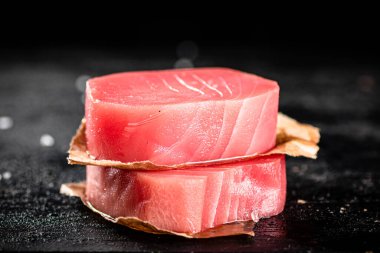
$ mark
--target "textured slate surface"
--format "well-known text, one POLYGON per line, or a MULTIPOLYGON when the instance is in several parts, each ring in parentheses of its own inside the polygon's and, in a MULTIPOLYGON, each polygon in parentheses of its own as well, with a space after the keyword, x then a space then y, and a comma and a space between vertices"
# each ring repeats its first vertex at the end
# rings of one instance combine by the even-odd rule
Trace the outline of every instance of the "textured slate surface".
POLYGON ((345 251, 380 251, 380 101, 380 66, 363 60, 351 60, 343 55, 332 57, 322 53, 299 52, 294 55, 288 52, 257 51, 239 48, 201 50, 195 61, 195 66, 227 66, 262 75, 279 81, 281 88, 280 110, 300 120, 317 125, 322 131, 321 149, 318 160, 287 158, 288 190, 286 209, 281 215, 260 221, 255 228, 256 238, 236 237, 201 240, 190 240, 167 236, 155 236, 138 232, 107 222, 83 206, 78 199, 59 195, 59 188, 62 183, 84 180, 84 169, 67 165, 65 159, 69 141, 83 115, 82 93, 83 75, 95 76, 114 72, 130 70, 172 68, 177 58, 175 50, 154 51, 115 50, 111 51, 67 49, 59 50, 1 51, 0 66, 0 117, 7 116, 13 118, 13 127, 0 131, 0 250, 121 251, 345 251), (56 142, 52 147, 40 146, 40 137, 44 134, 50 134, 56 142), (299 199, 305 200, 307 204, 296 204, 299 199))

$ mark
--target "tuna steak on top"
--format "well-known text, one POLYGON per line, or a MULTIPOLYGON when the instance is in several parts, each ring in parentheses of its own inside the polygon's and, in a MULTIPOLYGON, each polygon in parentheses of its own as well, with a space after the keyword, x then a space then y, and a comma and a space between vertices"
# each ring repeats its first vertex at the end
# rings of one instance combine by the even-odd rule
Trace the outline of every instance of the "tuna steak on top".
POLYGON ((203 161, 262 153, 272 148, 275 144, 277 114, 278 110, 279 88, 276 82, 254 75, 234 70, 223 68, 201 68, 191 69, 156 71, 130 72, 116 74, 90 79, 87 84, 85 109, 86 119, 86 133, 88 152, 97 159, 117 160, 122 162, 145 161, 150 161, 158 165, 169 165, 203 161))
POLYGON ((183 170, 153 171, 132 171, 120 169, 91 166, 87 166, 87 178, 86 195, 87 199, 96 209, 113 217, 136 217, 149 223, 159 228, 179 232, 194 233, 226 223, 241 220, 254 220, 279 214, 284 209, 286 190, 286 180, 285 159, 284 155, 272 155, 245 162, 224 165, 194 168, 183 170))

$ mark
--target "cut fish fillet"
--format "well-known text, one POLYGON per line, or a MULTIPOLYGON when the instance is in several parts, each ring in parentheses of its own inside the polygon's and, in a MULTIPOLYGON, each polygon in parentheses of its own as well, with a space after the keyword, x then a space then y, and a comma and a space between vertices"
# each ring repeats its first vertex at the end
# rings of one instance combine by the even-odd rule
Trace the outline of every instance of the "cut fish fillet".
POLYGON ((214 166, 181 170, 159 171, 130 171, 121 169, 87 166, 87 180, 86 195, 87 199, 96 209, 113 217, 136 217, 149 223, 159 228, 179 232, 186 232, 195 233, 211 227, 238 220, 257 220, 264 217, 269 217, 279 213, 284 209, 286 189, 285 155, 272 155, 245 162, 219 166, 214 166))
POLYGON ((276 82, 254 75, 234 70, 222 68, 194 69, 134 72, 115 74, 92 79, 88 81, 86 91, 86 135, 88 152, 97 159, 115 160, 124 162, 143 161, 149 161, 158 165, 169 165, 203 161, 262 153, 272 148, 275 144, 277 114, 278 110, 279 88, 276 82))

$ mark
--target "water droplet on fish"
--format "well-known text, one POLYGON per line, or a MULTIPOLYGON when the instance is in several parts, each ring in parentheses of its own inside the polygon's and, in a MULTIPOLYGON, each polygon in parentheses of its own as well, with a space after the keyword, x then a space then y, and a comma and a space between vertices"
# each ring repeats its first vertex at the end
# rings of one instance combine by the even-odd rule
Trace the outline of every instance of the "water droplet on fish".
POLYGON ((183 41, 177 45, 177 56, 180 58, 186 58, 192 60, 196 59, 198 55, 199 51, 197 44, 193 41, 183 41))
POLYGON ((194 66, 191 60, 186 58, 181 58, 175 62, 174 67, 175 68, 190 68, 194 67, 194 66))
POLYGON ((81 75, 76 79, 75 83, 75 87, 76 87, 78 91, 84 92, 86 87, 86 84, 87 80, 91 78, 90 76, 86 75, 81 75))
POLYGON ((47 134, 43 134, 40 139, 40 144, 41 146, 50 147, 54 145, 55 141, 53 137, 51 135, 47 134))
POLYGON ((7 116, 1 116, 0 119, 0 130, 6 130, 12 128, 13 124, 13 119, 7 116))
POLYGON ((4 172, 2 176, 4 180, 7 180, 11 178, 12 174, 8 171, 6 172, 4 172))

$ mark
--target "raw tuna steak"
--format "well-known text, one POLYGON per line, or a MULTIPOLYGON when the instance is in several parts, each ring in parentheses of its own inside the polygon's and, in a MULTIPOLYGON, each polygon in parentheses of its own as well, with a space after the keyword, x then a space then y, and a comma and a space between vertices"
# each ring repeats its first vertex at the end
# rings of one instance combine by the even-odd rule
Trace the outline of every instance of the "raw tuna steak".
POLYGON ((248 162, 238 163, 228 165, 165 171, 130 171, 121 169, 87 166, 87 181, 86 196, 95 208, 114 217, 127 216, 137 217, 163 229, 179 232, 198 232, 211 227, 238 220, 257 220, 263 217, 268 217, 279 213, 284 209, 286 189, 285 160, 284 155, 273 155, 252 160, 248 162))
POLYGON ((275 143, 277 113, 278 109, 279 88, 276 82, 262 78, 258 76, 224 68, 205 68, 197 69, 135 72, 115 74, 92 79, 88 81, 86 91, 86 134, 88 151, 97 159, 119 160, 124 162, 143 161, 150 161, 158 165, 170 165, 188 162, 195 162, 261 153, 271 149, 275 143))

